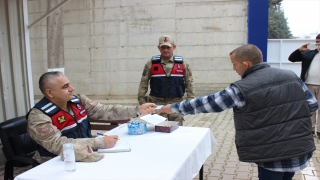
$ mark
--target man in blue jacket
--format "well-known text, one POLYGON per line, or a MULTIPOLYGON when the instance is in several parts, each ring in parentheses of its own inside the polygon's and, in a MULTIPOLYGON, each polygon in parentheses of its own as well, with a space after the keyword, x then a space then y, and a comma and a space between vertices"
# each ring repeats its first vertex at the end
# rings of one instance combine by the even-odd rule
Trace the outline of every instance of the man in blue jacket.
POLYGON ((311 122, 310 118, 311 114, 317 110, 319 106, 315 98, 296 74, 291 71, 282 69, 272 68, 266 63, 262 62, 262 54, 259 48, 251 44, 246 44, 234 50, 230 53, 230 57, 233 68, 242 78, 220 92, 186 101, 166 105, 156 113, 164 112, 169 114, 175 112, 185 115, 187 114, 220 112, 233 107, 234 114, 234 121, 236 133, 235 143, 240 161, 247 162, 255 162, 258 166, 258 175, 260 180, 287 180, 292 179, 296 171, 302 170, 307 166, 315 148, 314 140, 311 131, 311 122))
MULTIPOLYGON (((300 77, 304 82, 313 95, 315 96, 318 101, 319 104, 320 100, 320 53, 318 53, 320 50, 320 35, 319 33, 316 37, 316 49, 308 49, 307 46, 309 43, 303 45, 298 49, 291 53, 291 54, 288 59, 292 62, 302 62, 301 65, 301 73, 300 77)), ((312 133, 317 132, 317 135, 320 140, 320 122, 319 118, 317 119, 316 113, 311 117, 312 121, 312 133), (315 130, 316 127, 316 132, 315 130)), ((318 117, 319 115, 319 109, 318 111, 318 117)))

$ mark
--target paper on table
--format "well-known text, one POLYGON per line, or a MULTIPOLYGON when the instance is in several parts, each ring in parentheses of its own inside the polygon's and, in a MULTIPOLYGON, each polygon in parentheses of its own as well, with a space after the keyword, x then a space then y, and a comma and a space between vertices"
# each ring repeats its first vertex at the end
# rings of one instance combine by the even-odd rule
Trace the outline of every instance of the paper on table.
POLYGON ((124 139, 119 139, 121 140, 118 140, 114 147, 110 148, 100 148, 99 147, 98 152, 105 153, 123 152, 130 152, 131 150, 131 148, 128 142, 124 139))
POLYGON ((146 115, 139 118, 145 121, 150 124, 156 125, 167 120, 168 119, 157 114, 150 114, 146 115))

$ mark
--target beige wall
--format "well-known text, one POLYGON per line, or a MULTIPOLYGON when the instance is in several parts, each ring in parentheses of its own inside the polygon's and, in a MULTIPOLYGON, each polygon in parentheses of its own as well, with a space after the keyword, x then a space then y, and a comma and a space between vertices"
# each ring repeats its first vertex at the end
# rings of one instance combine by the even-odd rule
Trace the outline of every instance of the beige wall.
MULTIPOLYGON (((163 34, 168 34, 174 37, 177 47, 175 54, 181 55, 190 65, 193 72, 195 86, 197 95, 202 95, 218 91, 225 87, 235 80, 239 79, 238 75, 233 72, 228 53, 240 45, 247 43, 247 0, 165 0, 72 0, 63 6, 63 23, 65 72, 78 92, 102 99, 113 97, 136 97, 144 64, 154 55, 158 55, 157 43, 159 36, 163 34)), ((42 95, 38 89, 38 79, 41 74, 47 71, 47 58, 46 19, 30 29, 30 38, 33 76, 35 95, 42 95)), ((46 0, 28 0, 29 23, 31 23, 46 12, 46 0)))

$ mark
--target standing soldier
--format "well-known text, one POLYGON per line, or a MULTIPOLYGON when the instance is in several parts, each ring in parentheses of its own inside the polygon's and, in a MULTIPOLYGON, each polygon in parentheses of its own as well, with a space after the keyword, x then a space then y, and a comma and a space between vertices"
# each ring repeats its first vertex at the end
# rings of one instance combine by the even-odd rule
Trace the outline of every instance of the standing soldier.
MULTIPOLYGON (((164 35, 159 38, 159 44, 158 48, 161 54, 154 56, 145 64, 141 80, 139 87, 138 98, 140 105, 149 102, 155 103, 159 105, 165 105, 169 103, 179 102, 183 100, 184 93, 187 92, 187 100, 194 99, 194 90, 193 79, 191 71, 189 66, 186 62, 182 57, 177 55, 173 55, 173 51, 177 48, 172 37, 168 35, 164 35), (145 96, 148 90, 149 83, 150 79, 150 92, 149 96, 145 96)), ((183 116, 177 113, 171 114, 161 113, 160 115, 172 121, 178 121, 181 126, 183 125, 183 116)))

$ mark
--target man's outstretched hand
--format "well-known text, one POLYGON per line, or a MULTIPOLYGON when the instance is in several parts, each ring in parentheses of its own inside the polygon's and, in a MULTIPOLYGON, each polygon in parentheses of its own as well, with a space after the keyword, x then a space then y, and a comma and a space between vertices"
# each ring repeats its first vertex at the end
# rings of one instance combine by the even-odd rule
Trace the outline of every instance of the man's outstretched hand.
POLYGON ((145 103, 143 104, 139 106, 138 105, 138 110, 140 114, 148 114, 155 113, 155 110, 156 104, 152 103, 145 103))

